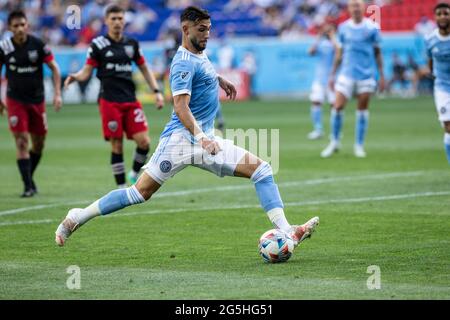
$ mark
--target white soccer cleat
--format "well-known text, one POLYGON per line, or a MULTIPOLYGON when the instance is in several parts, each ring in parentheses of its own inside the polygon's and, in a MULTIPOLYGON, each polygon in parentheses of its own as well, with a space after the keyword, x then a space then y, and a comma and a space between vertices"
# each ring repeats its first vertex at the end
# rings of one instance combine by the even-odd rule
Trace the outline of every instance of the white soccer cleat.
POLYGON ((305 224, 301 225, 292 225, 293 231, 291 235, 291 236, 294 242, 294 247, 296 247, 303 241, 308 238, 310 238, 315 229, 319 224, 319 217, 316 216, 307 221, 305 224))
POLYGON ((323 132, 321 131, 315 130, 311 132, 307 136, 309 140, 315 140, 319 139, 323 137, 323 132))
POLYGON ((354 155, 359 158, 365 158, 366 156, 366 151, 365 153, 363 146, 361 145, 356 145, 358 144, 354 145, 354 155))
POLYGON ((327 147, 321 152, 321 156, 322 158, 326 158, 331 157, 334 153, 339 151, 340 147, 340 143, 334 140, 331 140, 327 147))
POLYGON ((73 232, 79 228, 79 224, 77 221, 77 213, 83 210, 84 209, 77 208, 69 210, 69 211, 66 217, 61 223, 58 227, 55 233, 55 241, 58 246, 64 246, 64 245, 66 241, 73 232))

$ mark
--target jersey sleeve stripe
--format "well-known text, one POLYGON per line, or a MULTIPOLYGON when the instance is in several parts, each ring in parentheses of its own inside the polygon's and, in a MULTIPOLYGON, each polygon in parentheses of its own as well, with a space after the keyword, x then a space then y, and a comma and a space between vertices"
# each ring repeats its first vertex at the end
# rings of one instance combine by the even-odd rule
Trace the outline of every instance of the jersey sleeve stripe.
POLYGON ((54 58, 53 54, 49 53, 51 54, 45 56, 43 60, 45 62, 43 63, 48 63, 54 60, 54 58))
POLYGON ((95 59, 88 57, 90 58, 87 58, 86 64, 88 64, 94 67, 98 67, 99 64, 98 63, 95 59))
POLYGON ((141 65, 145 63, 145 59, 144 56, 139 56, 138 60, 136 62, 137 65, 141 65))
POLYGON ((191 91, 188 89, 182 89, 180 90, 174 91, 172 95, 174 97, 179 95, 186 94, 191 95, 191 91))

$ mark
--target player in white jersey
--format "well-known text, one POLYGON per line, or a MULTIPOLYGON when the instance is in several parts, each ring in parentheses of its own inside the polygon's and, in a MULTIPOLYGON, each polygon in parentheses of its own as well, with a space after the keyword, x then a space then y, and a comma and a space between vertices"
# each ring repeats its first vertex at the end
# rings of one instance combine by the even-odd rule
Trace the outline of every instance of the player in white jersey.
POLYGON ((429 67, 435 78, 434 83, 434 91, 435 103, 439 118, 439 120, 442 124, 445 131, 444 136, 444 143, 447 159, 450 165, 450 5, 447 3, 441 3, 435 6, 434 11, 438 28, 431 33, 426 39, 427 52, 429 59, 429 67))
POLYGON ((322 27, 318 35, 316 42, 310 47, 309 52, 310 55, 316 55, 319 57, 315 71, 315 76, 312 85, 310 97, 311 105, 310 113, 313 126, 313 130, 308 135, 308 139, 313 140, 321 138, 323 136, 322 113, 322 106, 326 101, 331 105, 333 105, 335 99, 334 90, 328 86, 329 77, 333 64, 334 55, 338 45, 335 38, 335 26, 331 24, 325 24, 322 27))
POLYGON ((336 52, 334 63, 330 78, 330 86, 334 86, 336 98, 330 117, 331 135, 331 140, 329 144, 321 153, 321 157, 329 157, 339 150, 343 120, 343 110, 348 100, 352 98, 353 92, 356 91, 357 101, 355 136, 354 152, 355 156, 363 158, 367 155, 363 147, 368 124, 369 116, 368 106, 371 94, 375 92, 377 84, 375 78, 377 69, 379 78, 379 90, 383 92, 384 86, 383 62, 379 44, 380 40, 380 34, 379 25, 364 17, 365 5, 363 0, 349 0, 348 7, 351 18, 340 25, 338 29, 338 40, 341 46, 336 52), (341 66, 338 78, 334 81, 335 76, 339 66, 341 66))
POLYGON ((56 243, 61 246, 76 229, 94 217, 108 214, 134 204, 145 202, 159 189, 164 182, 189 165, 211 172, 219 176, 231 176, 244 177, 252 180, 255 186, 256 192, 262 206, 274 226, 290 234, 296 246, 310 236, 319 222, 318 216, 301 225, 290 225, 285 218, 282 200, 274 180, 271 165, 245 150, 234 145, 233 141, 214 136, 214 120, 219 104, 219 87, 221 87, 231 99, 235 99, 237 93, 234 85, 216 73, 204 51, 209 37, 211 26, 210 16, 207 11, 194 7, 188 7, 181 13, 182 43, 171 64, 170 73, 171 92, 174 98, 174 111, 170 120, 161 135, 159 145, 136 184, 126 189, 120 189, 112 191, 84 209, 71 209, 56 231, 56 243))

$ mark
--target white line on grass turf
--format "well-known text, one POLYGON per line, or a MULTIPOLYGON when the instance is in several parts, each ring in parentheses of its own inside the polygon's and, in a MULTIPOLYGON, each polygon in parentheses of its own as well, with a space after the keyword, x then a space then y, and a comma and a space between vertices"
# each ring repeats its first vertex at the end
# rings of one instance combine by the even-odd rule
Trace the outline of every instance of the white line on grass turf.
MULTIPOLYGON (((382 174, 377 174, 357 176, 336 177, 330 178, 313 179, 309 180, 285 182, 278 183, 278 187, 292 187, 306 185, 317 185, 338 182, 355 181, 371 179, 382 179, 402 177, 410 177, 422 175, 426 173, 422 171, 413 171, 409 172, 397 172, 382 174)), ((152 199, 175 196, 179 196, 210 192, 225 191, 232 191, 253 188, 253 184, 249 183, 244 185, 234 185, 218 187, 194 189, 182 191, 164 192, 157 193, 152 199)), ((24 212, 68 205, 74 205, 88 203, 92 202, 94 200, 78 200, 80 201, 66 202, 62 202, 32 206, 0 211, 0 216, 11 215, 18 214, 24 212)))
MULTIPOLYGON (((297 202, 291 202, 285 203, 285 207, 291 207, 313 205, 322 205, 338 203, 354 203, 376 201, 381 201, 398 200, 424 197, 443 196, 450 195, 450 191, 439 191, 435 192, 430 192, 406 194, 393 195, 370 197, 336 199, 297 202)), ((132 212, 107 216, 105 218, 115 218, 142 215, 177 213, 183 212, 202 211, 222 210, 239 209, 245 209, 260 208, 260 205, 235 205, 235 206, 213 207, 215 208, 208 207, 198 208, 194 208, 159 210, 132 212)), ((44 219, 42 220, 10 221, 0 223, 0 227, 3 226, 21 225, 28 224, 34 224, 55 223, 59 221, 55 219, 44 219)))

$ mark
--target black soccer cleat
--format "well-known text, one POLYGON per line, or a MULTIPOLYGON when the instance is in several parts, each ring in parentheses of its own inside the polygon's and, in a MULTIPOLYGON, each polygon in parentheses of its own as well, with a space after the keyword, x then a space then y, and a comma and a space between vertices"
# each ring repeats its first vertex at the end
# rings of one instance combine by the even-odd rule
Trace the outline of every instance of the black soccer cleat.
POLYGON ((22 198, 26 198, 33 197, 35 194, 33 190, 31 189, 27 190, 25 190, 20 197, 22 198))
POLYGON ((31 189, 29 190, 33 191, 34 194, 37 194, 38 192, 37 186, 36 185, 33 179, 31 182, 31 189))

